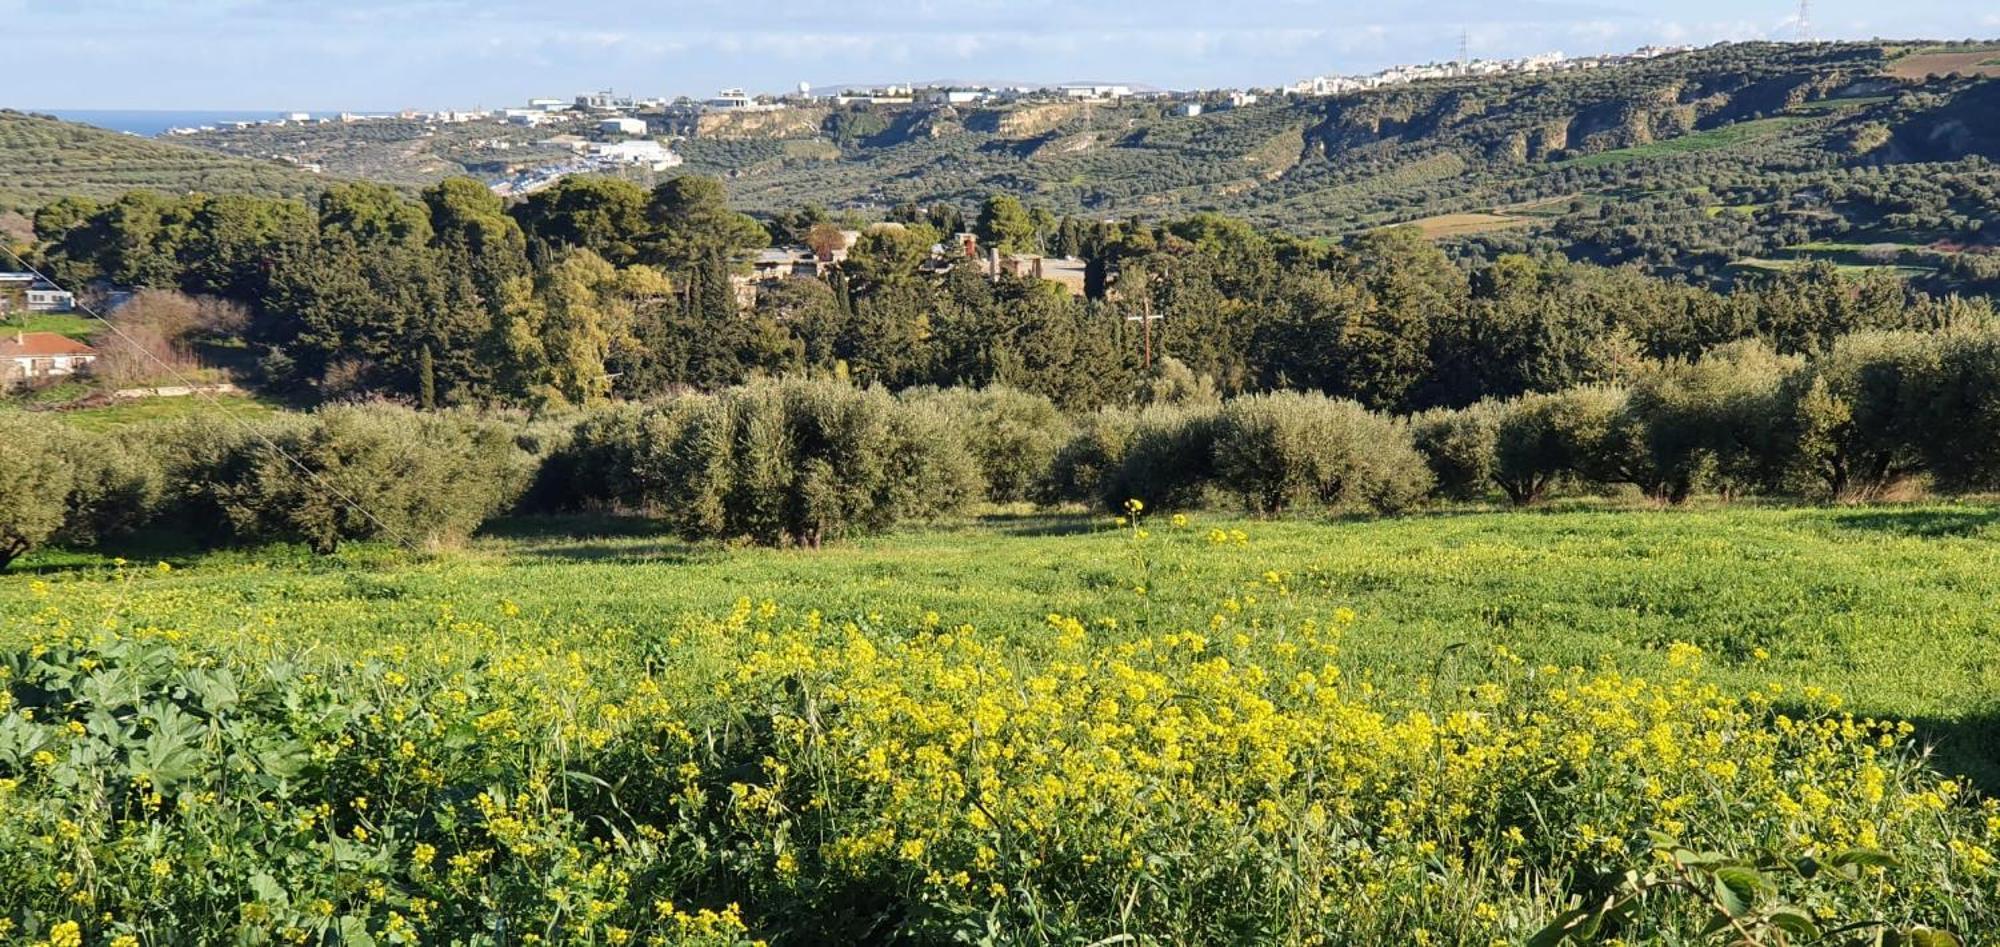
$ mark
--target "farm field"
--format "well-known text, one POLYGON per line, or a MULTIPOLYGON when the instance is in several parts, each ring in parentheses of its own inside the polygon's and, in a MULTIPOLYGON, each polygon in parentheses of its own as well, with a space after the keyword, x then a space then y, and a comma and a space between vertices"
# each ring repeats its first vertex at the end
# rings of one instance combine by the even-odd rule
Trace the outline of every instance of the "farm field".
POLYGON ((1436 239, 1482 233, 1525 226, 1534 223, 1532 219, 1485 212, 1473 212, 1439 215, 1419 219, 1400 226, 1416 226, 1427 238, 1436 239))
POLYGON ((1632 147, 1603 151, 1559 162, 1554 166, 1562 168, 1589 169, 1660 157, 1723 150, 1774 137, 1807 119, 1794 116, 1780 116, 1771 118, 1742 122, 1720 128, 1696 132, 1632 147))
MULTIPOLYGON (((1198 609, 1275 569, 1300 603, 1322 611, 1352 607, 1360 617, 1346 643, 1350 659, 1369 674, 1404 686, 1431 673, 1450 648, 1504 646, 1534 662, 1659 671, 1673 641, 1692 643, 1709 652, 1712 678, 1737 689, 1774 681, 1840 693, 1858 712, 1918 720, 1950 739, 2000 709, 1991 691, 2000 658, 1987 644, 2000 634, 2000 551, 2000 505, 1949 505, 1648 511, 1582 507, 1539 513, 1475 511, 1336 523, 1197 517, 1179 536, 1174 578, 1150 589, 1152 603, 1198 609), (1244 532, 1249 545, 1214 552, 1197 540, 1211 528, 1244 532)), ((627 630, 643 639, 723 615, 741 598, 896 629, 927 615, 1012 633, 1041 628, 1047 614, 1116 613, 1136 574, 1126 537, 1103 517, 1023 514, 992 516, 848 543, 816 553, 683 543, 634 518, 585 519, 581 539, 571 519, 510 520, 466 548, 420 559, 381 545, 359 545, 327 560, 288 547, 191 555, 167 545, 153 548, 173 571, 118 570, 96 554, 49 552, 0 577, 0 619, 18 621, 49 604, 25 593, 37 583, 86 600, 112 596, 136 619, 223 639, 247 620, 283 628, 285 642, 317 648, 381 647, 431 633, 442 613, 492 621, 510 601, 535 626, 627 630)), ((1955 751, 1951 768, 2000 780, 2000 760, 1955 751)))
MULTIPOLYGON (((1 666, 27 705, 0 725, 0 759, 27 770, 0 794, 0 848, 37 936, 86 902, 105 943, 169 917, 217 917, 258 937, 388 944, 499 927, 547 932, 528 942, 702 945, 873 941, 1043 943, 1144 934, 1194 943, 1378 942, 1422 929, 1449 943, 1517 942, 1568 917, 1558 892, 1685 844, 1718 851, 1669 857, 1681 872, 1755 870, 1732 857, 1765 847, 1867 869, 1751 885, 1744 924, 1830 924, 1857 916, 1962 929, 1991 916, 1979 888, 1991 831, 1950 771, 1990 785, 2000 507, 1982 504, 1653 511, 1582 505, 1536 513, 1459 512, 1351 522, 995 514, 804 552, 684 544, 634 519, 511 520, 461 549, 421 556, 365 543, 324 559, 281 548, 193 554, 161 538, 127 547, 131 562, 52 550, 0 577, 1 666), (1427 881, 1426 862, 1449 851, 1452 882, 1427 881), (1897 746, 1941 745, 1934 768, 1897 746)), ((1651 899, 1631 922, 1654 943, 1696 943, 1711 907, 1651 899)))
POLYGON ((1918 53, 1897 58, 1890 66, 1889 74, 1901 79, 1921 81, 1931 76, 1959 74, 1966 75, 2000 76, 2000 46, 1986 46, 1981 48, 1918 53))

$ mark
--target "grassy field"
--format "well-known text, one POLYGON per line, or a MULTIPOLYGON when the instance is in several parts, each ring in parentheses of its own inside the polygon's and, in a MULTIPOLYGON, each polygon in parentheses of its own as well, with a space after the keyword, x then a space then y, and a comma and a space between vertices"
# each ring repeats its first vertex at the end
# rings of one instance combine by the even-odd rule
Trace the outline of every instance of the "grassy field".
POLYGON ((77 428, 92 431, 105 431, 140 422, 173 420, 203 414, 226 413, 245 421, 270 417, 286 410, 280 402, 245 392, 218 393, 210 398, 190 396, 124 399, 82 407, 47 408, 98 394, 84 385, 66 385, 0 402, 0 412, 23 409, 30 404, 43 406, 59 419, 77 428))
MULTIPOLYGON (((1979 504, 1913 507, 1464 513, 1336 523, 1196 519, 1191 534, 1216 527, 1248 533, 1247 548, 1188 557, 1150 592, 1155 601, 1200 607, 1217 593, 1280 571, 1302 601, 1322 610, 1353 607, 1361 617, 1347 643, 1351 661, 1383 680, 1408 686, 1460 652, 1479 655, 1501 644, 1534 662, 1658 671, 1672 642, 1692 642, 1711 653, 1713 677, 1735 688, 1777 682, 1841 693, 1860 712, 1913 719, 1947 742, 1949 764, 2000 788, 2000 757, 1965 734, 1989 735, 2000 704, 1992 685, 2000 670, 2000 585, 2000 509, 1979 504)), ((359 547, 327 561, 284 549, 192 554, 168 544, 129 550, 134 559, 171 561, 173 573, 120 580, 101 557, 51 552, 0 578, 0 618, 18 618, 34 608, 25 587, 39 581, 87 598, 111 589, 145 620, 195 633, 269 621, 297 640, 338 649, 393 642, 424 633, 445 610, 472 617, 494 617, 507 601, 546 623, 657 634, 727 612, 740 597, 892 628, 910 625, 927 612, 1002 632, 1035 629, 1050 612, 1103 613, 1137 578, 1121 535, 1098 519, 998 516, 852 543, 818 553, 693 546, 656 534, 641 520, 590 521, 595 538, 574 538, 575 521, 514 521, 466 548, 419 561, 383 548, 359 547)))
POLYGON ((1773 137, 1807 119, 1799 117, 1781 116, 1771 118, 1742 122, 1711 130, 1691 133, 1672 138, 1626 148, 1610 150, 1557 162, 1553 167, 1587 169, 1634 161, 1721 150, 1773 137))
POLYGON ((1079 944, 1527 943, 1606 904, 1626 942, 1694 947, 1718 910, 1759 944, 1853 922, 1980 931, 1995 918, 2000 813, 1940 769, 1991 778, 2000 506, 1929 505, 1878 508, 1484 511, 1340 522, 996 514, 807 552, 685 545, 635 520, 510 521, 464 548, 423 555, 360 545, 325 560, 278 548, 197 554, 160 535, 125 546, 132 563, 60 551, 34 556, 0 581, 0 807, 0 929, 38 944, 493 942, 488 931, 536 932, 522 943, 747 947, 748 943, 1079 944), (1937 768, 1910 750, 1904 728, 1869 716, 1910 718, 1919 741, 1946 741, 1937 768))
POLYGON ((80 340, 86 340, 99 329, 99 323, 87 316, 79 313, 23 313, 14 313, 11 318, 0 320, 0 333, 29 332, 49 332, 80 340))
POLYGON ((1531 224, 1533 220, 1491 213, 1475 212, 1439 215, 1418 219, 1405 225, 1418 227, 1427 238, 1436 239, 1474 234, 1514 228, 1531 224))

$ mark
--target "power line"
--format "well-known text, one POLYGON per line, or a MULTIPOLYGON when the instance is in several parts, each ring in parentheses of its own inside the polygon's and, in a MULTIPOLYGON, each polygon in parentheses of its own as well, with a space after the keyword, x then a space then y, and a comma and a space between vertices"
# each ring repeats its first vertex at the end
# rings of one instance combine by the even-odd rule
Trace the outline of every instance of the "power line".
MULTIPOLYGON (((158 365, 195 396, 249 433, 274 453, 295 467, 315 485, 366 519, 390 538, 413 552, 421 554, 423 549, 401 532, 391 527, 378 516, 354 499, 328 482, 299 459, 286 451, 263 431, 224 405, 209 391, 126 333, 122 329, 79 298, 76 304, 85 313, 158 365)), ((18 265, 44 283, 75 294, 49 277, 8 246, 0 243, 0 248, 18 265)))

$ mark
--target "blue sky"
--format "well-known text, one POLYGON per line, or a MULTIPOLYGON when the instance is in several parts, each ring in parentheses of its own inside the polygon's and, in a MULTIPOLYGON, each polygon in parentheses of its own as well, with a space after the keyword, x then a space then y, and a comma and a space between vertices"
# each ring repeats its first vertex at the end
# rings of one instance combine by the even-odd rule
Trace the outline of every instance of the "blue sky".
MULTIPOLYGON (((0 66, 0 106, 23 108, 293 109, 314 110, 494 106, 606 87, 641 95, 706 94, 724 85, 776 91, 806 80, 818 84, 959 78, 1015 81, 1120 80, 1177 88, 1276 85, 1316 73, 1370 71, 1392 63, 1452 58, 1464 28, 1476 55, 1506 56, 1558 50, 1573 54, 1626 49, 1639 45, 1790 37, 1796 0, 1683 0, 1673 3, 1584 0, 1462 0, 1339 2, 1296 0, 1125 0, 1089 3, 1054 0, 722 0, 347 0, 0 0, 6 55, 0 66)), ((2000 8, 1977 0, 1815 0, 1814 32, 1823 38, 2000 36, 2000 8)))

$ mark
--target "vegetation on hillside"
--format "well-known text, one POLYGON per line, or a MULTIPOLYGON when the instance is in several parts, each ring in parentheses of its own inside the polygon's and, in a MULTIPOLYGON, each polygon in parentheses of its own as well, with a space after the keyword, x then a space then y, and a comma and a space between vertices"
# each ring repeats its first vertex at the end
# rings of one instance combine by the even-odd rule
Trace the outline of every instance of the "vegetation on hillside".
POLYGON ((133 189, 148 188, 173 193, 201 192, 269 197, 300 197, 318 192, 326 184, 320 177, 272 162, 225 157, 206 150, 130 136, 47 117, 0 109, 0 211, 29 211, 62 197, 111 198, 133 189))
POLYGON ((171 334, 188 350, 220 352, 269 391, 312 402, 383 396, 423 405, 498 405, 547 408, 725 387, 769 376, 839 377, 889 387, 1011 385, 1049 398, 1068 411, 1136 403, 1155 379, 1146 359, 1173 358, 1226 395, 1298 388, 1355 400, 1374 410, 1407 411, 1624 380, 1644 360, 1694 359, 1721 345, 1756 338, 1783 354, 1815 353, 1850 331, 1942 328, 1991 318, 1989 300, 1925 294, 1878 270, 1855 279, 1825 263, 1803 263, 1719 292, 1671 279, 1544 256, 1508 255, 1474 266, 1453 260, 1410 227, 1368 233, 1341 247, 1296 239, 1211 214, 1152 223, 1088 221, 994 194, 968 217, 949 205, 897 207, 890 221, 866 227, 849 256, 824 279, 788 278, 760 285, 746 312, 737 260, 767 242, 807 245, 838 236, 832 216, 810 205, 762 223, 730 210, 719 181, 683 175, 649 192, 617 179, 576 178, 510 207, 468 178, 449 179, 412 199, 379 185, 336 185, 316 203, 133 192, 105 205, 65 198, 38 211, 36 256, 60 281, 169 289, 227 301, 192 307, 218 316, 177 321, 171 334), (1040 279, 983 276, 974 261, 932 258, 943 231, 971 227, 988 247, 1083 257, 1082 297, 1040 279))

